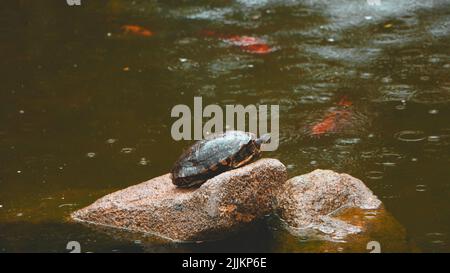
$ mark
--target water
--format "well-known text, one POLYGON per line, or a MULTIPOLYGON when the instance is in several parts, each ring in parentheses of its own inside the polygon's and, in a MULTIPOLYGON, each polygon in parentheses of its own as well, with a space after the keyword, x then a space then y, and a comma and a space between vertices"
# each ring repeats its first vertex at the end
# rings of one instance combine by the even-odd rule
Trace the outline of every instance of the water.
MULTIPOLYGON (((280 104, 280 143, 279 150, 265 155, 279 159, 288 166, 289 177, 321 168, 327 168, 351 174, 363 180, 381 200, 406 231, 406 236, 421 252, 450 252, 450 168, 450 50, 450 1, 382 1, 380 7, 364 1, 210 1, 82 1, 82 6, 69 8, 64 1, 6 1, 0 11, 2 37, 0 47, 2 53, 0 111, 0 252, 27 251, 65 252, 68 240, 80 241, 84 251, 126 252, 133 251, 270 251, 290 248, 277 246, 277 225, 266 219, 223 241, 190 245, 144 244, 138 235, 132 240, 120 239, 65 221, 69 213, 90 203, 105 194, 165 173, 188 143, 172 141, 170 109, 178 103, 193 105, 193 96, 203 96, 203 104, 280 104), (244 48, 228 43, 225 38, 235 35, 260 38, 269 48, 244 48), (151 36, 126 34, 121 27, 125 25, 139 25, 151 31, 151 36), (327 131, 327 115, 333 121, 336 110, 339 115, 338 127, 327 131), (343 99, 352 103, 341 105, 343 99)), ((310 251, 322 250, 315 243, 286 237, 310 251)))

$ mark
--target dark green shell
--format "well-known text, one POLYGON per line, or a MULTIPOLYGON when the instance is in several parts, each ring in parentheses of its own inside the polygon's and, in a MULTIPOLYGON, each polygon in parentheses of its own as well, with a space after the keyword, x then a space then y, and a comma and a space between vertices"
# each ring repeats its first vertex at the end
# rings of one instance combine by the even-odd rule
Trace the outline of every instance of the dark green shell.
POLYGON ((256 137, 254 134, 240 131, 226 131, 228 132, 212 135, 205 139, 197 142, 185 151, 177 161, 174 166, 171 173, 173 183, 180 187, 188 187, 200 184, 212 177, 227 170, 238 167, 246 163, 259 154, 259 145, 255 141, 256 137))

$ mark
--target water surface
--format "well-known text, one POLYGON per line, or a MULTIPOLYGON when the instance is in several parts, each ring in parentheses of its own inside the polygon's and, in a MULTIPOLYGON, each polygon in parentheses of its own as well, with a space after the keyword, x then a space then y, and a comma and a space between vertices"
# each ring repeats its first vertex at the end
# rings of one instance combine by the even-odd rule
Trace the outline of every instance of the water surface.
MULTIPOLYGON (((266 219, 224 241, 192 245, 143 245, 141 239, 121 240, 65 221, 69 213, 92 202, 104 194, 126 187, 167 172, 187 143, 172 141, 170 109, 178 103, 192 105, 194 96, 202 96, 204 104, 280 104, 280 149, 265 155, 282 160, 292 176, 323 168, 349 173, 363 180, 404 228, 408 239, 423 252, 450 252, 450 76, 450 1, 382 1, 380 6, 369 4, 377 1, 253 1, 249 0, 193 1, 106 1, 82 1, 82 7, 68 7, 64 1, 5 1, 0 10, 0 49, 2 53, 0 102, 0 252, 64 252, 68 241, 80 241, 84 251, 124 252, 147 251, 254 251, 263 252, 276 250, 275 227, 271 219, 266 219), (258 54, 229 43, 224 39, 235 35, 257 37, 270 46, 270 52, 258 54), (317 136, 310 131, 335 111, 345 111, 345 121, 335 130, 317 136), (126 35, 120 27, 124 25, 139 25, 152 31, 152 36, 126 35), (343 98, 352 105, 340 105, 343 98)), ((314 250, 315 243, 299 238, 297 243, 314 250)))

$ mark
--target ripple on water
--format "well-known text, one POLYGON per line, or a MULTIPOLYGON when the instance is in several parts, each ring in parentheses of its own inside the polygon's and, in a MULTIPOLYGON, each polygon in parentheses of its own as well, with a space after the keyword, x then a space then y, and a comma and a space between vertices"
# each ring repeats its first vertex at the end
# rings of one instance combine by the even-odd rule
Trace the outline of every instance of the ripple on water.
POLYGON ((449 93, 450 87, 448 91, 447 89, 445 85, 440 89, 426 90, 422 90, 413 97, 412 101, 419 103, 425 103, 429 104, 440 103, 446 103, 450 102, 450 91, 449 93))
POLYGON ((369 171, 366 173, 366 177, 372 180, 378 180, 383 179, 384 175, 385 174, 381 171, 369 171))
POLYGON ((437 245, 445 245, 447 240, 447 236, 445 233, 437 232, 429 232, 431 233, 426 233, 427 240, 431 243, 437 245))
POLYGON ((402 159, 402 156, 399 154, 386 152, 380 155, 380 161, 375 164, 389 167, 393 167, 397 166, 397 162, 402 159))
POLYGON ((416 184, 415 190, 418 192, 423 192, 427 191, 427 185, 421 184, 417 185, 416 184))
POLYGON ((149 165, 150 161, 144 157, 142 157, 139 162, 138 165, 142 166, 146 166, 149 165))
POLYGON ((402 84, 388 84, 386 85, 381 87, 380 90, 381 97, 375 100, 378 101, 382 102, 393 101, 403 101, 401 100, 407 101, 414 97, 417 91, 411 86, 410 85, 402 84))
POLYGON ((385 84, 391 83, 393 81, 392 77, 388 76, 381 78, 381 82, 385 84))
POLYGON ((398 110, 405 110, 406 108, 406 104, 402 104, 404 103, 397 105, 394 107, 398 110))
POLYGON ((361 142, 361 138, 340 138, 336 140, 336 144, 339 145, 352 145, 357 144, 361 142))
POLYGON ((122 148, 120 152, 124 154, 130 154, 134 152, 135 150, 135 148, 125 147, 126 148, 122 148))
POLYGON ((254 66, 257 61, 250 57, 246 56, 236 56, 234 53, 229 55, 223 56, 219 58, 211 60, 207 66, 207 69, 211 77, 216 78, 229 74, 233 72, 237 72, 249 69, 249 64, 254 66))
POLYGON ((440 140, 440 136, 432 135, 430 136, 428 136, 427 140, 430 142, 439 142, 440 140))
POLYGON ((296 165, 294 164, 289 164, 285 167, 289 170, 291 170, 295 169, 296 165))
POLYGON ((106 142, 108 144, 113 144, 117 142, 117 139, 111 138, 109 139, 107 139, 106 142))
POLYGON ((424 132, 419 130, 403 130, 405 131, 401 131, 395 134, 395 138, 399 140, 399 141, 408 142, 419 142, 424 140, 427 138, 424 132))
POLYGON ((367 159, 374 158, 376 155, 375 151, 364 151, 362 152, 361 153, 361 158, 367 159))

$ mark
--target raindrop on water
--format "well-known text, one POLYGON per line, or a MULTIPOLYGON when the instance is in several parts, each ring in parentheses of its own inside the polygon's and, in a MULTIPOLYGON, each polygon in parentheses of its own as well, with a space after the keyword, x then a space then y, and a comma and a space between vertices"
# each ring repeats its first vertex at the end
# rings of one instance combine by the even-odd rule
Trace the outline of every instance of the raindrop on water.
POLYGON ((363 79, 370 79, 372 77, 372 73, 364 72, 365 73, 361 73, 360 77, 363 79))
POLYGON ((427 190, 427 186, 425 185, 419 184, 421 185, 416 185, 416 191, 419 192, 423 192, 427 190))
POLYGON ((369 171, 368 173, 367 171, 366 177, 373 180, 378 180, 383 178, 384 173, 380 171, 369 171))
POLYGON ((402 104, 401 104, 394 107, 398 110, 405 110, 406 109, 406 105, 402 104))
POLYGON ((116 140, 118 139, 109 138, 111 139, 106 140, 107 145, 108 144, 112 144, 118 141, 116 140))
POLYGON ((85 155, 89 158, 95 158, 96 157, 96 153, 92 152, 90 152, 85 155))
POLYGON ((383 77, 381 80, 382 83, 391 83, 393 81, 391 77, 387 76, 388 77, 383 77))
POLYGON ((427 140, 430 142, 435 142, 440 141, 440 137, 438 136, 428 136, 427 140))
POLYGON ((439 63, 441 61, 439 57, 431 57, 430 59, 429 57, 429 62, 432 63, 439 63))
POLYGON ((287 169, 294 169, 295 167, 295 165, 293 164, 289 164, 285 167, 287 167, 287 169))
POLYGON ((338 139, 337 138, 336 143, 342 145, 347 145, 356 144, 360 142, 362 140, 359 138, 348 138, 344 139, 338 139))
POLYGON ((129 154, 133 152, 134 152, 135 149, 133 148, 126 147, 121 149, 121 153, 125 154, 129 154))
POLYGON ((361 157, 363 158, 367 158, 365 159, 369 158, 373 158, 374 156, 374 152, 370 151, 363 151, 362 153, 361 151, 361 157))
POLYGON ((143 166, 147 166, 150 162, 150 161, 143 157, 143 158, 140 159, 139 164, 139 165, 143 166))
POLYGON ((439 112, 439 110, 435 109, 431 109, 427 112, 430 114, 438 114, 439 112))
POLYGON ((405 130, 403 131, 397 132, 395 136, 398 140, 406 142, 416 142, 423 141, 426 137, 423 131, 405 130))

